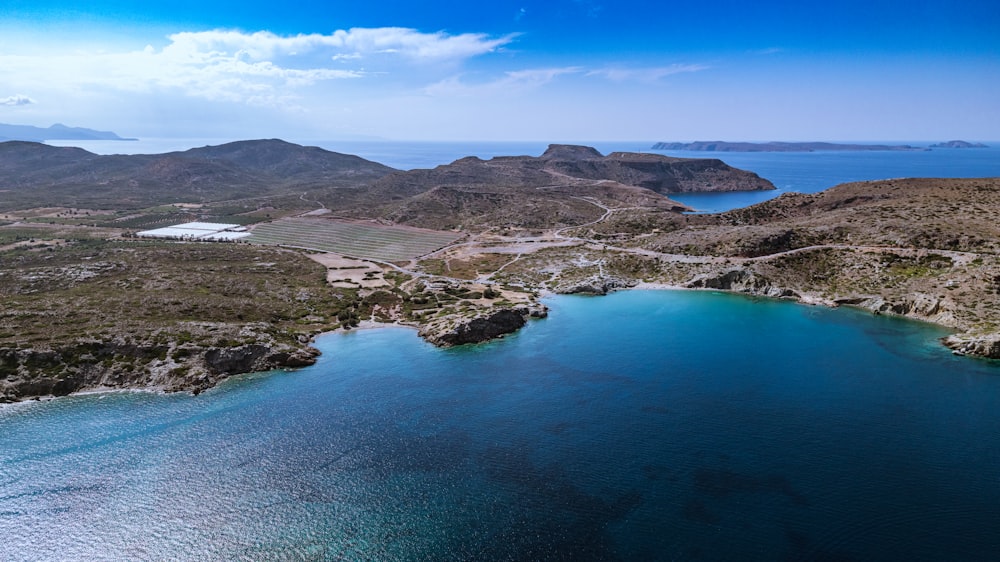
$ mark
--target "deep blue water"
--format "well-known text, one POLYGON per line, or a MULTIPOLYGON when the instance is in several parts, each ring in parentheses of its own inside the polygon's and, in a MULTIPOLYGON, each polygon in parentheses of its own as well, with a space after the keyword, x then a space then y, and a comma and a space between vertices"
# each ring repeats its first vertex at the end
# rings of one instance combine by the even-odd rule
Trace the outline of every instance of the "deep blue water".
POLYGON ((929 325, 844 309, 835 310, 710 292, 631 291, 595 298, 561 296, 548 301, 552 315, 499 342, 443 351, 424 343, 410 329, 392 328, 323 336, 321 362, 306 370, 239 377, 199 396, 128 393, 80 396, 0 408, 0 559, 363 560, 995 560, 1000 544, 1000 364, 953 356, 936 341, 944 332, 929 325))
POLYGON ((862 151, 798 153, 719 153, 714 155, 702 152, 657 151, 665 155, 682 157, 714 156, 732 166, 752 171, 772 182, 776 186, 776 191, 670 195, 675 199, 704 212, 718 212, 749 206, 787 192, 815 193, 841 183, 866 180, 912 177, 1000 177, 1000 145, 991 142, 988 149, 935 149, 928 151, 901 152, 887 151, 868 152, 862 151))

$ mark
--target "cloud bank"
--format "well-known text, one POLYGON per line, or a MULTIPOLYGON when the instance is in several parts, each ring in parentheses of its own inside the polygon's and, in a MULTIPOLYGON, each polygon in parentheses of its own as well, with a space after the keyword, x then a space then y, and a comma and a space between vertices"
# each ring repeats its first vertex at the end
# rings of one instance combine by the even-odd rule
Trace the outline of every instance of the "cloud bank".
POLYGON ((9 96, 4 98, 0 98, 0 106, 23 106, 37 103, 28 96, 17 94, 18 95, 9 96))
MULTIPOLYGON (((30 55, 0 55, 0 74, 19 85, 48 89, 59 88, 65 91, 116 91, 129 93, 163 91, 209 100, 258 104, 287 105, 298 89, 323 82, 412 73, 415 65, 447 67, 477 56, 493 52, 513 41, 514 36, 495 37, 474 33, 452 35, 443 32, 425 33, 409 28, 387 27, 381 28, 339 30, 329 34, 305 34, 283 36, 264 31, 250 33, 227 30, 176 33, 167 37, 168 43, 160 49, 149 46, 141 50, 122 52, 69 48, 60 54, 30 55)), ((0 99, 5 106, 32 103, 25 95, 0 99)))

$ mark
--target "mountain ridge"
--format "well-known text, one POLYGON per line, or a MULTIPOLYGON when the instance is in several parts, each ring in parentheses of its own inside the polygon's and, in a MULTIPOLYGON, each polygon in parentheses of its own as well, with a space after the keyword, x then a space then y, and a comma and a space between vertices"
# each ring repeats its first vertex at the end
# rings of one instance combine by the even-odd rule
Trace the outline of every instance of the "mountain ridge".
POLYGON ((17 125, 0 123, 0 141, 21 141, 42 142, 50 140, 101 140, 130 141, 139 140, 134 138, 124 138, 113 132, 103 131, 80 127, 71 127, 58 123, 46 128, 27 125, 17 125))
POLYGON ((9 141, 0 143, 0 188, 6 191, 1 210, 47 205, 135 208, 174 202, 200 203, 230 199, 289 193, 294 190, 320 187, 352 187, 369 182, 396 170, 387 166, 358 157, 271 139, 258 141, 244 141, 163 154, 97 155, 76 147, 56 147, 28 141, 9 141))

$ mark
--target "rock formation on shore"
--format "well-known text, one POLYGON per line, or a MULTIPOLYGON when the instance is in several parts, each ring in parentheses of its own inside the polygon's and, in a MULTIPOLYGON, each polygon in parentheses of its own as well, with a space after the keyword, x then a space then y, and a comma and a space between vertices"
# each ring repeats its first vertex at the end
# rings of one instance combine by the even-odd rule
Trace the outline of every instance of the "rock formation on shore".
POLYGON ((546 308, 540 305, 509 308, 502 308, 469 319, 453 318, 440 322, 428 324, 420 330, 419 335, 435 345, 446 347, 489 341, 517 331, 525 325, 529 318, 544 318, 547 314, 546 308))
POLYGON ((280 344, 258 334, 256 343, 224 348, 171 343, 133 342, 121 337, 111 341, 82 342, 51 349, 36 349, 0 348, 0 402, 11 402, 34 396, 60 396, 83 390, 106 390, 136 388, 159 389, 166 391, 189 391, 197 394, 231 375, 282 368, 297 368, 314 364, 319 352, 313 348, 280 344))

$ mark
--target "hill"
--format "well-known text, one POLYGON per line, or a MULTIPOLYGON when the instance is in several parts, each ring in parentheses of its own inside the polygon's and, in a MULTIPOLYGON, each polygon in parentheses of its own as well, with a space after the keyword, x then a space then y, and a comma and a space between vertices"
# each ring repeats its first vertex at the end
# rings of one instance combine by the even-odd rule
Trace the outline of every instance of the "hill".
POLYGON ((389 167, 354 156, 341 154, 314 147, 305 147, 278 140, 255 140, 157 155, 97 155, 78 148, 49 146, 37 143, 15 141, 0 143, 0 190, 4 191, 0 211, 50 206, 104 209, 134 209, 175 202, 200 203, 274 195, 300 194, 303 190, 333 187, 353 187, 367 183, 395 170, 389 167))
POLYGON ((373 216, 394 222, 429 228, 460 228, 476 232, 491 229, 536 229, 573 226, 600 218, 608 206, 628 206, 663 211, 684 211, 685 206, 668 198, 669 194, 696 191, 774 190, 770 182, 750 172, 735 169, 716 159, 682 159, 658 155, 618 152, 605 156, 590 147, 571 145, 552 145, 540 156, 505 156, 484 160, 471 156, 436 168, 393 173, 377 180, 367 189, 363 200, 347 200, 349 193, 341 192, 325 202, 328 207, 358 216, 373 216))

